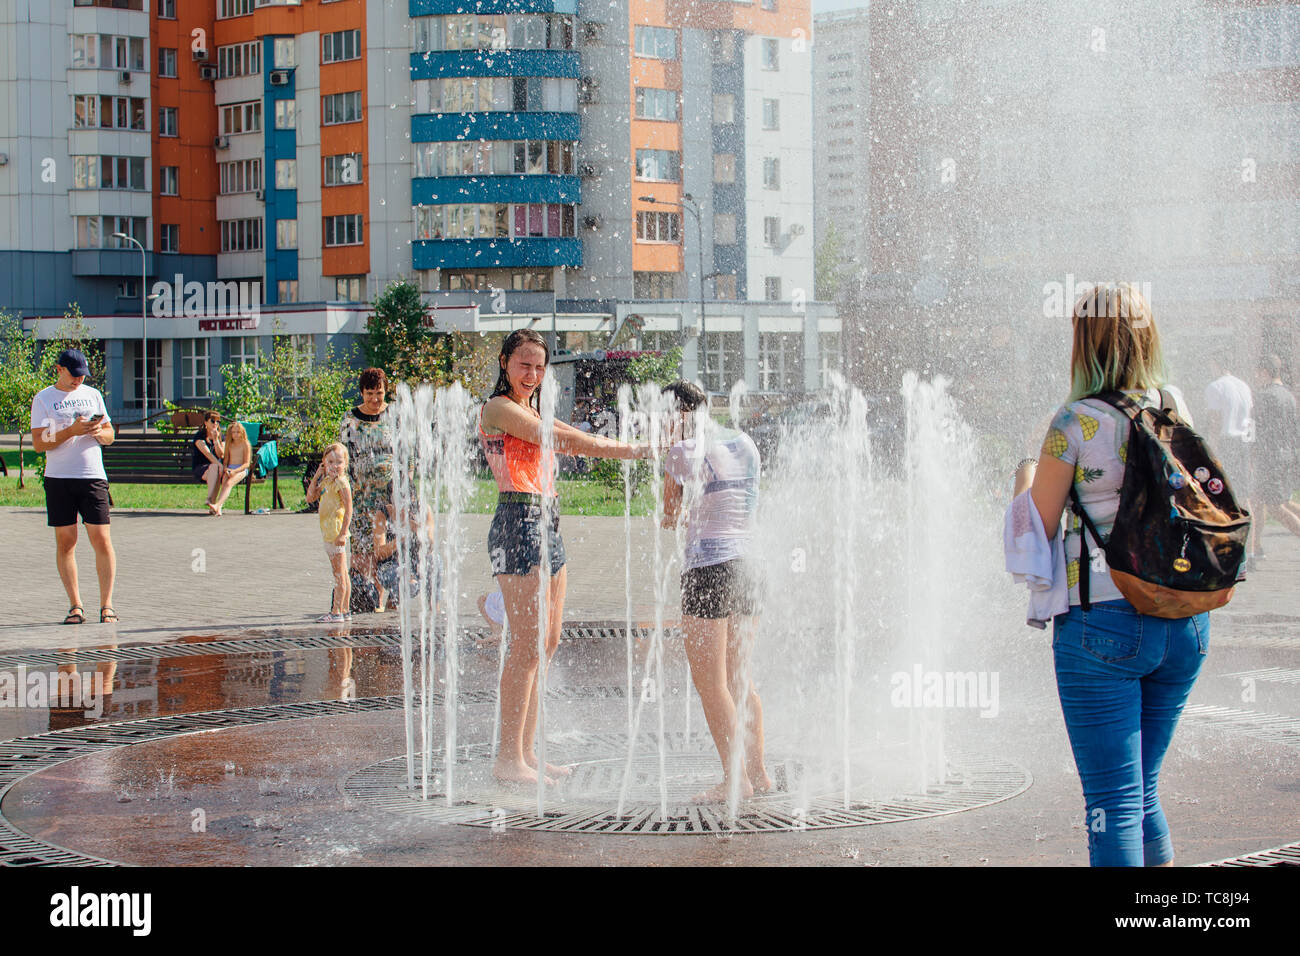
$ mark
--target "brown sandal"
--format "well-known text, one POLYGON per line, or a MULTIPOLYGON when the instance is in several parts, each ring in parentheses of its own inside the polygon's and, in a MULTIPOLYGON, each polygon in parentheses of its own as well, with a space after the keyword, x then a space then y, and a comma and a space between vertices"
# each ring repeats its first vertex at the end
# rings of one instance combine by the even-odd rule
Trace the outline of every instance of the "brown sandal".
POLYGON ((119 619, 114 610, 111 606, 105 606, 101 608, 101 614, 100 623, 118 623, 119 619))
POLYGON ((85 622, 84 609, 81 605, 73 605, 70 609, 63 622, 64 625, 71 625, 80 624, 85 622))

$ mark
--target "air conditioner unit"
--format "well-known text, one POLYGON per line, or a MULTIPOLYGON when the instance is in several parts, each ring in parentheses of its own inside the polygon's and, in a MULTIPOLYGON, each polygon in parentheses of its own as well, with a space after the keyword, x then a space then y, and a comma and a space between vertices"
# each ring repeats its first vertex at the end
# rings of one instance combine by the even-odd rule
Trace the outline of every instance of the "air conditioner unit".
POLYGON ((582 38, 585 43, 596 43, 600 42, 603 31, 603 24, 591 21, 587 21, 582 24, 582 38))
POLYGON ((585 162, 579 165, 579 172, 581 176, 588 178, 593 178, 601 175, 601 169, 597 164, 590 162, 585 162))
POLYGON ((220 135, 214 138, 214 147, 219 150, 229 149, 230 144, 229 137, 224 135, 220 135))
POLYGON ((254 192, 254 199, 260 202, 265 202, 265 190, 259 189, 254 192))
POLYGON ((119 83, 122 85, 129 85, 131 82, 131 72, 128 70, 122 70, 119 76, 119 83))
POLYGON ((201 80, 216 80, 218 75, 218 70, 216 66, 208 64, 204 64, 199 66, 199 75, 201 80))
POLYGON ((584 216, 583 223, 585 227, 592 230, 598 230, 602 228, 603 224, 603 217, 597 214, 584 216))
POLYGON ((192 50, 192 56, 195 61, 204 61, 208 59, 208 52, 206 48, 200 47, 192 50))
POLYGON ((271 85, 278 86, 288 85, 290 78, 290 71, 286 70, 275 70, 270 72, 269 76, 271 85))

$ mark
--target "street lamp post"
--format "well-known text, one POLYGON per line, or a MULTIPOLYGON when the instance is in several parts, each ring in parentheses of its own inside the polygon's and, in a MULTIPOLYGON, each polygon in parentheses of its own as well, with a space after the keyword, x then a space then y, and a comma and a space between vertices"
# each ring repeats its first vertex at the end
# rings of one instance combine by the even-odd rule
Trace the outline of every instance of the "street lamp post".
MULTIPOLYGON (((637 197, 642 201, 649 203, 674 206, 691 213, 697 224, 697 243, 699 259, 699 303, 700 325, 700 344, 698 350, 701 356, 700 375, 708 391, 707 362, 707 342, 705 336, 705 307, 704 282, 706 277, 704 271, 704 253, 702 237, 702 221, 699 206, 690 193, 683 193, 683 204, 648 196, 637 197)), ((721 274, 716 272, 711 274, 715 276, 721 274)))
POLYGON ((141 255, 141 297, 142 319, 141 357, 142 365, 142 435, 147 431, 148 409, 147 329, 146 256, 144 246, 132 236, 121 232, 112 233, 114 238, 131 242, 139 248, 141 255))

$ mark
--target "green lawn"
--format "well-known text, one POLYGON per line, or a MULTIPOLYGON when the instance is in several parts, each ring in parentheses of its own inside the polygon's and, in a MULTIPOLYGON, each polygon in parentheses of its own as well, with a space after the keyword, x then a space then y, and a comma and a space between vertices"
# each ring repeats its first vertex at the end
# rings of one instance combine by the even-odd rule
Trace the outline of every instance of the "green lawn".
MULTIPOLYGON (((112 484, 112 495, 116 507, 167 510, 204 510, 205 488, 196 482, 191 484, 112 484)), ((597 482, 581 480, 559 481, 562 515, 593 515, 616 516, 623 514, 624 500, 622 490, 612 490, 597 482)), ((18 489, 18 454, 16 450, 7 450, 0 453, 9 469, 9 477, 0 476, 0 506, 44 507, 43 488, 31 468, 33 454, 27 450, 26 488, 18 489)), ((279 487, 286 508, 299 511, 305 505, 300 474, 281 468, 279 487)), ((496 486, 491 480, 479 479, 476 483, 466 512, 492 514, 496 504, 496 486)), ((269 483, 257 483, 252 488, 252 508, 269 507, 271 491, 269 483)), ((653 505, 646 487, 633 498, 633 515, 645 515, 651 512, 653 505)), ((226 508, 230 511, 242 510, 244 490, 241 486, 233 492, 226 508)))

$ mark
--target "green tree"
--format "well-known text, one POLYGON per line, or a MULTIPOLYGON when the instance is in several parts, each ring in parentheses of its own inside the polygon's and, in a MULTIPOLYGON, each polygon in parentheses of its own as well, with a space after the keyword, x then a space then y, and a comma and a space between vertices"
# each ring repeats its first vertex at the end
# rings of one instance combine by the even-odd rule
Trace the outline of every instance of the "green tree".
POLYGON ((814 258, 814 295, 818 301, 834 301, 843 278, 844 262, 844 239, 837 226, 832 221, 825 229, 822 240, 815 249, 814 258))
MULTIPOLYGON (((19 488, 25 487, 23 443, 30 424, 30 408, 36 393, 56 380, 55 360, 64 349, 77 348, 86 355, 90 370, 86 383, 104 391, 104 366, 102 350, 76 303, 71 303, 65 311, 64 318, 51 337, 42 344, 23 331, 20 321, 0 312, 0 414, 0 427, 17 430, 19 434, 19 488)), ((43 454, 38 454, 33 462, 39 479, 43 480, 43 454)))
POLYGON ((259 349, 256 364, 223 365, 220 370, 224 387, 222 393, 210 392, 211 405, 227 420, 260 421, 279 436, 279 452, 286 457, 305 457, 315 455, 338 438, 340 423, 354 399, 355 372, 348 353, 339 354, 330 346, 322 360, 317 361, 309 354, 296 348, 288 338, 280 338, 269 357, 259 349))
POLYGON ((682 353, 681 347, 675 347, 665 352, 644 352, 629 361, 627 368, 627 378, 633 385, 653 382, 662 385, 666 385, 678 380, 680 376, 682 353))
MULTIPOLYGON (((682 357, 682 347, 675 347, 663 353, 645 352, 629 361, 626 370, 628 381, 634 386, 653 382, 660 385, 666 385, 678 380, 682 357)), ((623 469, 621 461, 610 459, 598 459, 592 462, 589 475, 610 489, 623 490, 623 469)), ((650 465, 643 460, 633 462, 630 471, 633 495, 650 475, 650 465)))
POLYGON ((412 282, 401 280, 389 284, 373 303, 374 312, 368 323, 364 354, 369 365, 383 369, 391 381, 405 381, 413 385, 426 382, 439 387, 464 378, 457 366, 473 352, 472 344, 458 332, 441 333, 432 331, 423 325, 429 309, 422 303, 420 289, 412 282))
POLYGON ((35 394, 48 383, 40 377, 37 343, 33 337, 24 332, 21 321, 5 313, 0 313, 0 428, 17 431, 19 435, 19 467, 18 488, 25 488, 23 444, 30 422, 31 405, 35 394))

